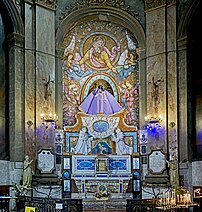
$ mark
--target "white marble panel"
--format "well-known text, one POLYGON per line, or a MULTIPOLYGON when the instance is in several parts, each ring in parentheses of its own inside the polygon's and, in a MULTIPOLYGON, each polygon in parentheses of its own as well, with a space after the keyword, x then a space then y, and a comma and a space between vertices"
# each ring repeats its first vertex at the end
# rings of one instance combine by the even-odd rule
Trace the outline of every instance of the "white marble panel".
POLYGON ((165 10, 161 8, 158 9, 150 11, 152 12, 147 12, 146 15, 146 34, 147 52, 147 56, 149 56, 156 55, 165 51, 165 43, 166 45, 165 38, 165 10))
POLYGON ((37 51, 44 52, 42 53, 54 54, 55 52, 55 13, 51 10, 38 6, 36 6, 36 42, 37 40, 36 47, 37 51))
POLYGON ((37 186, 33 188, 33 197, 41 197, 45 198, 50 197, 55 198, 59 199, 57 198, 62 198, 62 187, 60 186, 37 186))
POLYGON ((201 186, 202 184, 202 173, 201 175, 202 171, 202 161, 194 161, 196 162, 192 162, 192 180, 193 186, 201 186))

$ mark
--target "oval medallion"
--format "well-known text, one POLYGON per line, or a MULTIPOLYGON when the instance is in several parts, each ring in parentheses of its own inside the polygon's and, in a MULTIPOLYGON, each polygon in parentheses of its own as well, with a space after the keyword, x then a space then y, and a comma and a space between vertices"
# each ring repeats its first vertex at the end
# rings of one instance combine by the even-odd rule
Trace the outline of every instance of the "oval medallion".
POLYGON ((107 122, 103 121, 98 121, 93 124, 93 129, 97 132, 101 133, 107 131, 109 128, 109 124, 107 122))

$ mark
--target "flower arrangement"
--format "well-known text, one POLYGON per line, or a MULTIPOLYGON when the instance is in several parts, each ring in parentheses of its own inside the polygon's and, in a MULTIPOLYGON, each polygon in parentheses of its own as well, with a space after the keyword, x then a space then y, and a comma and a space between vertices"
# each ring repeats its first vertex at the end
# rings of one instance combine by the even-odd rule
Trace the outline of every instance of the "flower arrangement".
POLYGON ((177 195, 182 195, 186 193, 187 193, 187 192, 186 188, 185 188, 181 186, 176 186, 175 185, 174 190, 177 195))
POLYGON ((110 195, 110 193, 109 193, 104 185, 100 185, 98 188, 98 191, 95 192, 95 197, 98 199, 108 199, 110 195))
POLYGON ((23 185, 17 184, 18 183, 13 183, 13 190, 15 191, 15 195, 18 196, 23 196, 24 194, 24 189, 23 185))

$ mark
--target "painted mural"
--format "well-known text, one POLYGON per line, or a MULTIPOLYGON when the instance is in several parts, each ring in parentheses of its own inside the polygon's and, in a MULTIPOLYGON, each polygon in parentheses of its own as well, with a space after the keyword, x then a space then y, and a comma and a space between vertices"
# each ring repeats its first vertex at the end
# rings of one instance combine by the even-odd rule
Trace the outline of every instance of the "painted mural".
POLYGON ((139 103, 138 80, 139 72, 138 65, 137 42, 130 32, 121 26, 107 22, 95 22, 90 21, 78 25, 68 32, 64 38, 63 73, 63 124, 66 131, 66 151, 71 152, 85 154, 132 154, 136 148, 134 139, 135 135, 132 134, 138 126, 139 112, 139 103), (131 132, 131 136, 124 136, 124 132, 131 132))

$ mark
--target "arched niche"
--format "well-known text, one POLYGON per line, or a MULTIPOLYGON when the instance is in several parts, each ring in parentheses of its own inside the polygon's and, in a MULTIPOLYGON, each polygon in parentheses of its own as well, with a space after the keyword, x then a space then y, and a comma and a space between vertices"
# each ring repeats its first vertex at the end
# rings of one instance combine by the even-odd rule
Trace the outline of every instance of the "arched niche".
MULTIPOLYGON (((145 75, 145 67, 144 63, 145 63, 144 57, 145 39, 145 34, 143 29, 140 23, 131 15, 125 11, 117 8, 100 6, 91 6, 86 8, 82 8, 72 12, 63 19, 60 24, 57 30, 56 35, 56 51, 57 56, 56 61, 56 73, 58 81, 56 88, 56 105, 59 116, 61 121, 63 118, 63 114, 59 111, 62 111, 63 99, 59 94, 62 89, 63 91, 62 74, 63 66, 62 61, 65 48, 64 42, 63 42, 69 32, 73 31, 76 27, 88 22, 108 22, 113 24, 118 25, 127 30, 134 38, 137 45, 138 49, 142 49, 137 53, 139 53, 141 70, 141 77, 145 75)), ((120 101, 120 95, 118 91, 117 99, 120 101)), ((85 83, 82 89, 83 93, 85 90, 85 83)), ((85 96, 84 94, 80 96, 82 100, 82 96, 85 96)), ((116 82, 114 87, 117 87, 116 82)), ((144 103, 140 105, 145 105, 144 103)))
POLYGON ((197 9, 199 5, 200 1, 198 0, 192 0, 194 1, 190 1, 188 7, 187 5, 186 9, 183 14, 181 19, 180 20, 178 29, 177 34, 177 38, 180 39, 181 39, 187 35, 187 31, 192 17, 193 15, 197 9))
MULTIPOLYGON (((200 81, 200 77, 198 73, 198 65, 201 61, 197 59, 198 52, 200 47, 200 42, 195 43, 195 38, 193 39, 192 35, 196 34, 199 40, 200 35, 198 31, 198 22, 201 18, 193 20, 197 13, 200 13, 201 1, 199 0, 192 0, 194 1, 189 1, 184 10, 179 23, 177 34, 177 42, 178 48, 177 47, 178 62, 178 74, 179 96, 179 109, 178 107, 179 115, 179 139, 180 157, 180 161, 187 161, 197 156, 196 152, 193 152, 197 149, 195 145, 197 140, 195 130, 197 124, 195 118, 200 116, 195 114, 196 110, 195 106, 193 106, 195 101, 193 97, 195 96, 192 86, 198 85, 196 81, 193 81, 193 77, 200 81), (194 60, 198 61, 197 64, 194 60), (189 94, 187 97, 187 93, 189 94)), ((200 92, 200 89, 196 89, 196 90, 200 92)))
MULTIPOLYGON (((81 101, 86 98, 91 91, 97 87, 95 87, 91 86, 94 84, 99 84, 99 82, 103 83, 104 81, 110 88, 109 92, 111 89, 111 93, 119 103, 120 101, 120 92, 113 78, 109 75, 105 73, 100 74, 98 73, 97 73, 88 78, 87 82, 86 80, 84 87, 83 85, 83 90, 81 92, 81 101)), ((107 88, 107 86, 103 86, 106 88, 107 88)))
POLYGON ((2 0, 0 1, 1 7, 0 12, 1 12, 3 19, 3 21, 5 25, 5 32, 7 35, 14 32, 21 35, 24 35, 24 27, 23 22, 15 5, 13 1, 11 0, 2 0))
POLYGON ((60 24, 57 31, 56 36, 56 48, 60 49, 63 48, 62 43, 65 36, 67 32, 74 28, 77 24, 87 21, 107 21, 121 25, 127 29, 133 34, 136 39, 138 43, 138 47, 144 48, 145 44, 145 34, 142 27, 138 21, 132 16, 126 12, 116 8, 110 7, 106 7, 90 6, 92 7, 84 8, 80 9, 73 12, 66 17, 60 24))

